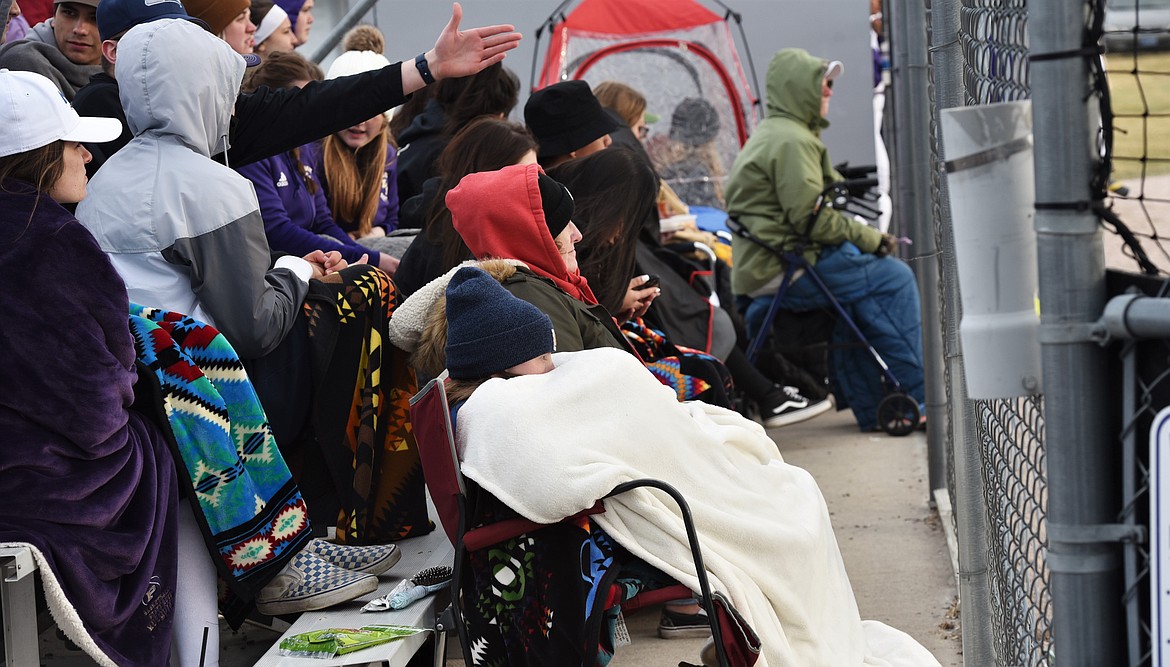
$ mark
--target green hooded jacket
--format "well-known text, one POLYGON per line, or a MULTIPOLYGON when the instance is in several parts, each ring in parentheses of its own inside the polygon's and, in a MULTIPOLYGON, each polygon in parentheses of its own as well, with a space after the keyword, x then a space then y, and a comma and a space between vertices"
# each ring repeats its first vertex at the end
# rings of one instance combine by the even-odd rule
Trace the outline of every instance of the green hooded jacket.
MULTIPOLYGON (((831 165, 827 150, 818 135, 829 124, 821 115, 821 91, 826 62, 800 49, 783 49, 774 56, 767 71, 766 88, 766 115, 736 159, 725 190, 728 213, 759 238, 786 251, 793 250, 805 234, 804 228, 817 197, 827 185, 842 178, 831 165)), ((823 209, 808 234, 803 256, 811 263, 815 263, 822 247, 851 242, 864 252, 873 252, 881 244, 881 232, 831 209, 823 209)), ((733 241, 732 289, 735 294, 752 294, 783 271, 782 263, 774 255, 750 242, 736 237, 733 241)))

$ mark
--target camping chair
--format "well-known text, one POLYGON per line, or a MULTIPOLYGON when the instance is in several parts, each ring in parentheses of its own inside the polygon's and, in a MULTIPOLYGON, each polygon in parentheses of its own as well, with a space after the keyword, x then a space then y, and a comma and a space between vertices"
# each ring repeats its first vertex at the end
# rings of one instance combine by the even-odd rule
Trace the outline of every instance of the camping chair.
MULTIPOLYGON (((452 426, 450 407, 445 390, 446 372, 426 384, 411 400, 411 419, 418 444, 427 485, 442 526, 455 547, 450 607, 443 611, 436 626, 445 628, 454 624, 467 665, 474 664, 463 615, 460 583, 466 554, 547 526, 521 518, 508 519, 468 530, 467 525, 467 488, 461 472, 452 426)), ((663 491, 672 497, 681 509, 701 589, 701 603, 709 618, 719 666, 731 667, 723 642, 720 625, 725 623, 726 609, 714 603, 689 507, 678 491, 660 480, 641 479, 619 484, 606 497, 613 496, 638 487, 649 486, 663 491)), ((621 604, 625 611, 668 601, 693 597, 693 593, 683 585, 675 585, 646 592, 621 604)), ((596 505, 562 521, 605 512, 600 498, 596 505)))
MULTIPOLYGON (((799 242, 791 251, 784 251, 769 244, 753 234, 735 218, 728 218, 727 225, 732 233, 766 250, 778 258, 784 269, 784 274, 759 331, 749 344, 747 354, 749 361, 755 363, 760 350, 770 335, 783 298, 795 280, 807 276, 823 294, 837 317, 868 352, 878 366, 884 379, 887 393, 879 403, 877 411, 877 422, 886 433, 893 436, 906 436, 917 428, 920 416, 919 404, 909 395, 884 360, 833 294, 812 265, 803 257, 804 241, 799 242)), ((877 180, 868 178, 843 181, 831 184, 818 196, 805 224, 805 238, 824 208, 829 207, 856 212, 859 205, 863 210, 874 211, 863 203, 856 202, 851 193, 869 189, 877 185, 877 180)))

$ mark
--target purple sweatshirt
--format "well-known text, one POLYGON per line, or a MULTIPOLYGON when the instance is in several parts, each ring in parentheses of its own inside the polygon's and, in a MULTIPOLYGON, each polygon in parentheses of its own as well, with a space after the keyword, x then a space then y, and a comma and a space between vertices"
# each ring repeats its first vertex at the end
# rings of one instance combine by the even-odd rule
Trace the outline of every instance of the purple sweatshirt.
POLYGON ((289 153, 284 153, 235 169, 254 184, 264 223, 266 235, 271 250, 301 257, 315 250, 338 251, 347 262, 353 262, 368 253, 368 263, 377 266, 381 255, 356 243, 334 222, 328 208, 323 191, 319 184, 315 193, 310 194, 305 183, 289 153), (325 235, 335 240, 324 238, 319 235, 325 235))
MULTIPOLYGON (((388 233, 399 228, 399 204, 397 174, 397 151, 392 145, 387 145, 386 163, 379 195, 379 202, 372 221, 372 226, 381 227, 388 233)), ((329 200, 330 186, 324 172, 322 161, 322 146, 320 141, 301 147, 301 158, 303 163, 313 169, 314 176, 323 187, 326 199, 329 200)), ((356 221, 336 220, 337 224, 347 231, 354 231, 357 227, 356 221)))

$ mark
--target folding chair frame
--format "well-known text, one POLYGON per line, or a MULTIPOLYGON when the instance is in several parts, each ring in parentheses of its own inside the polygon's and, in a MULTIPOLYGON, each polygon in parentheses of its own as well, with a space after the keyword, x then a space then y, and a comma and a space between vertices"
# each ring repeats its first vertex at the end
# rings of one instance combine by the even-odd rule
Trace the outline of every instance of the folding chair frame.
MULTIPOLYGON (((442 523, 455 548, 450 607, 443 611, 436 623, 436 629, 455 626, 466 664, 473 665, 465 622, 460 611, 460 584, 465 552, 474 551, 524 533, 549 526, 522 519, 512 519, 467 531, 466 485, 461 474, 444 384, 445 373, 426 384, 410 401, 412 422, 419 446, 426 479, 442 523), (446 444, 445 458, 430 448, 441 448, 440 441, 446 444), (453 517, 455 521, 454 531, 450 525, 453 517), (449 516, 454 508, 456 517, 449 516)), ((566 519, 604 512, 601 501, 636 488, 646 487, 659 489, 671 497, 680 508, 700 586, 701 604, 709 620, 718 660, 721 667, 729 667, 715 606, 690 508, 681 494, 672 486, 660 480, 640 479, 619 484, 591 508, 566 519)), ((436 652, 436 665, 442 664, 436 652)))

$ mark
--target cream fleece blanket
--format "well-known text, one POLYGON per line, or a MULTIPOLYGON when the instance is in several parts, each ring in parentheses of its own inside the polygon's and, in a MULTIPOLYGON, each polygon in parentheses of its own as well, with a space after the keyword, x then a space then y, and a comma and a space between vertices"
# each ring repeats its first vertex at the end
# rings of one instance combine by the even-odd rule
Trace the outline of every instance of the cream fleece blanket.
MULTIPOLYGON (((554 355, 557 368, 549 374, 490 380, 477 389, 457 415, 457 440, 464 474, 528 519, 549 524, 586 508, 620 482, 642 478, 658 478, 678 488, 690 504, 714 589, 725 592, 758 633, 764 645, 759 667, 934 666, 940 664, 920 645, 904 633, 872 620, 862 623, 820 490, 808 472, 783 462, 775 446, 759 425, 730 411, 697 402, 682 404, 629 354, 612 348, 554 355)), ((680 513, 668 496, 655 490, 640 489, 606 500, 606 512, 594 518, 607 533, 634 554, 697 592, 698 585, 680 513)))

